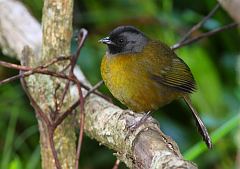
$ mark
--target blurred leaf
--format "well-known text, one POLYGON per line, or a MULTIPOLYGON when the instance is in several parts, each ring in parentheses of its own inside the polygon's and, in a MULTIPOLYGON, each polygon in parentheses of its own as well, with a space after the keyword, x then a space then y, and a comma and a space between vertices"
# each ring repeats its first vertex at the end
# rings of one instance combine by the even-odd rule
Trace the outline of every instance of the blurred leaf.
POLYGON ((36 169, 37 167, 38 165, 39 167, 40 159, 40 148, 41 147, 37 146, 34 151, 33 151, 31 156, 30 157, 30 158, 27 163, 26 168, 27 169, 36 169))
POLYGON ((11 114, 11 116, 8 126, 5 138, 4 147, 2 152, 4 152, 1 155, 2 159, 1 160, 1 168, 8 168, 8 164, 9 165, 13 147, 13 142, 15 134, 15 129, 18 117, 19 111, 13 111, 11 114))
POLYGON ((13 161, 11 161, 9 165, 9 169, 22 169, 22 163, 18 157, 15 157, 13 161))

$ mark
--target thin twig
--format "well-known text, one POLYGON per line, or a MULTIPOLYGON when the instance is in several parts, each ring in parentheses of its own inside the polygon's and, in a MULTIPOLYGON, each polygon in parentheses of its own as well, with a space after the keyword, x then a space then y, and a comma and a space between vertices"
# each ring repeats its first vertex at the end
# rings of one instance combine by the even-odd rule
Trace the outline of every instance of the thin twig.
POLYGON ((220 5, 218 2, 215 6, 207 16, 206 16, 199 22, 190 29, 181 39, 178 43, 180 44, 184 42, 184 41, 188 39, 191 34, 198 29, 211 17, 212 17, 220 6, 220 5))
MULTIPOLYGON (((13 64, 6 62, 0 61, 0 65, 6 67, 19 70, 22 70, 27 71, 20 74, 16 75, 6 79, 0 81, 0 85, 2 85, 6 83, 8 83, 12 81, 17 80, 17 79, 26 77, 36 73, 48 75, 64 79, 72 81, 76 81, 70 77, 62 73, 58 73, 50 71, 44 68, 39 68, 34 70, 34 69, 30 67, 13 64)), ((111 98, 108 97, 96 91, 91 92, 97 95, 110 102, 112 102, 111 98)), ((90 90, 91 88, 87 86, 82 83, 81 82, 81 87, 82 87, 86 90, 90 90)))
POLYGON ((48 63, 44 65, 36 67, 37 68, 32 68, 27 66, 19 65, 3 61, 0 61, 0 65, 4 67, 10 68, 11 69, 15 69, 25 71, 33 70, 36 69, 36 70, 38 69, 42 69, 46 68, 55 63, 61 61, 65 60, 69 60, 70 57, 64 57, 63 56, 55 58, 48 63))
POLYGON ((83 138, 84 124, 84 99, 81 87, 81 83, 79 82, 74 74, 74 68, 77 62, 78 57, 80 56, 80 52, 83 45, 86 39, 88 33, 86 29, 81 29, 78 36, 78 47, 75 54, 72 58, 71 63, 70 76, 71 76, 76 79, 75 83, 76 83, 78 90, 79 97, 80 115, 80 131, 78 141, 76 156, 76 160, 75 169, 78 169, 79 167, 79 163, 81 148, 83 138))
MULTIPOLYGON (((48 119, 47 115, 43 113, 41 109, 32 97, 28 90, 27 84, 24 78, 21 78, 21 83, 23 88, 25 92, 29 98, 31 104, 34 108, 39 118, 41 118, 42 122, 43 120, 44 122, 47 126, 51 126, 52 125, 50 120, 48 119)), ((22 74, 22 71, 20 71, 20 74, 22 74)))
POLYGON ((60 108, 57 97, 57 92, 60 87, 59 83, 55 89, 54 94, 54 101, 55 109, 56 110, 52 111, 51 115, 52 113, 52 116, 50 116, 52 121, 56 121, 55 120, 58 115, 59 110, 60 112, 60 108))
POLYGON ((56 167, 57 169, 61 169, 62 168, 59 160, 58 157, 54 142, 53 137, 54 139, 54 128, 51 126, 49 126, 47 127, 48 131, 49 142, 52 152, 55 162, 56 167))
MULTIPOLYGON (((56 148, 55 150, 54 142, 53 138, 54 130, 53 126, 51 122, 48 118, 47 116, 41 109, 32 97, 27 88, 27 84, 24 78, 21 78, 21 80, 22 86, 26 93, 29 98, 30 101, 35 110, 36 113, 41 120, 46 124, 49 140, 50 145, 55 162, 56 167, 57 169, 61 169, 61 167, 60 162, 58 158, 56 148)), ((20 70, 20 74, 22 73, 20 70)))
POLYGON ((71 59, 71 56, 66 56, 68 57, 64 56, 61 56, 53 58, 50 62, 42 66, 38 66, 37 68, 46 68, 60 61, 69 60, 71 59))
MULTIPOLYGON (((33 69, 28 71, 21 73, 23 74, 19 74, 3 80, 1 82, 0 80, 0 85, 4 84, 5 83, 10 82, 14 80, 18 80, 17 79, 26 77, 36 73, 52 76, 60 78, 65 79, 72 81, 76 81, 72 79, 72 78, 61 73, 57 73, 52 71, 50 71, 46 69, 39 69, 35 70, 33 69)), ((87 88, 86 90, 88 90, 87 88)))
POLYGON ((19 70, 26 71, 32 70, 32 68, 25 66, 15 64, 3 61, 0 61, 0 65, 4 67, 10 68, 11 69, 15 69, 19 70))
POLYGON ((79 104, 80 100, 78 99, 70 108, 63 113, 62 112, 61 116, 57 117, 55 121, 53 126, 56 127, 60 124, 61 124, 64 119, 74 110, 76 109, 76 108, 79 104))
MULTIPOLYGON (((93 93, 108 101, 111 103, 112 103, 112 99, 109 97, 98 92, 99 91, 94 91, 91 93, 93 93)), ((86 85, 82 83, 81 82, 81 86, 85 89, 89 91, 90 90, 92 89, 86 85)))
POLYGON ((87 36, 88 32, 86 29, 82 28, 79 33, 78 37, 77 41, 78 39, 78 47, 75 54, 73 56, 71 60, 71 68, 70 73, 72 72, 73 74, 74 68, 76 65, 78 58, 80 54, 81 49, 84 43, 87 36))
POLYGON ((100 81, 88 91, 84 98, 85 99, 92 93, 96 90, 103 84, 103 80, 100 81))
POLYGON ((59 108, 61 109, 62 106, 66 95, 70 85, 70 81, 67 81, 65 87, 61 98, 59 102, 59 108))
POLYGON ((229 24, 219 28, 213 30, 202 34, 193 38, 187 40, 181 43, 178 43, 172 46, 171 49, 174 50, 178 49, 179 48, 190 44, 206 37, 208 37, 216 34, 217 33, 233 28, 236 28, 238 25, 238 23, 234 23, 236 22, 229 24))
POLYGON ((13 76, 6 79, 4 79, 0 81, 0 85, 2 85, 6 83, 8 83, 12 81, 16 80, 22 77, 24 77, 24 75, 20 74, 13 76))
POLYGON ((79 98, 80 106, 79 104, 80 108, 80 130, 78 142, 77 149, 76 160, 76 164, 75 169, 78 169, 80 156, 82 142, 83 138, 84 126, 84 120, 85 116, 84 111, 84 100, 81 88, 81 84, 79 82, 76 84, 78 89, 80 100, 79 98))
POLYGON ((118 169, 119 168, 120 160, 117 159, 115 162, 115 163, 112 169, 118 169))

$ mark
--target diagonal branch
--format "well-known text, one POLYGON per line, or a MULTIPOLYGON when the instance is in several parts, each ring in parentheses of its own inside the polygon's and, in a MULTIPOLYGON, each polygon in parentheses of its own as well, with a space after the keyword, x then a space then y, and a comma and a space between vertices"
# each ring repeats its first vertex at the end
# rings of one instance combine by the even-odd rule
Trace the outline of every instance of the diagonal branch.
POLYGON ((178 43, 172 46, 171 49, 174 50, 175 50, 179 48, 193 43, 202 39, 216 34, 232 28, 237 28, 235 27, 239 26, 239 24, 235 22, 230 24, 229 24, 219 28, 213 30, 205 33, 203 33, 198 36, 194 37, 190 39, 186 39, 186 40, 180 43, 178 43))
POLYGON ((190 29, 181 39, 178 43, 180 44, 189 38, 193 32, 194 32, 202 26, 208 19, 212 17, 219 8, 220 6, 218 2, 216 5, 208 15, 206 16, 199 22, 190 29))

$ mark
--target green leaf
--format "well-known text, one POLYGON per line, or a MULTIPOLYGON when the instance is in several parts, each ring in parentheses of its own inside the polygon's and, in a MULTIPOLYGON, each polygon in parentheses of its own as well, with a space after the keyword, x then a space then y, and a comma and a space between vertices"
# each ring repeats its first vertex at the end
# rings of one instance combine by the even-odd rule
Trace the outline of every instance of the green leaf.
POLYGON ((11 161, 9 165, 9 169, 22 169, 23 167, 22 168, 22 163, 20 159, 17 157, 15 157, 13 161, 11 161))
MULTIPOLYGON (((229 133, 235 128, 240 125, 240 114, 237 114, 236 116, 227 121, 220 127, 209 136, 212 138, 213 145, 215 148, 215 146, 217 147, 216 143, 225 136, 229 133)), ((184 158, 187 160, 193 160, 199 156, 204 152, 208 149, 207 148, 205 144, 202 141, 198 143, 184 153, 184 158)))

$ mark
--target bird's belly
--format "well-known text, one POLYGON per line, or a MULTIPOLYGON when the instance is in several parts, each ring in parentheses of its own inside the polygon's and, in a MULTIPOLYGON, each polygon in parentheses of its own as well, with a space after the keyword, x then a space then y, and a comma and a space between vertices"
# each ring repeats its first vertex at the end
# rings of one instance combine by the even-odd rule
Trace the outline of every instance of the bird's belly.
POLYGON ((168 103, 168 101, 163 98, 167 98, 167 95, 165 95, 161 92, 160 87, 150 82, 147 82, 145 78, 140 81, 140 80, 128 74, 124 76, 115 78, 114 78, 106 83, 109 89, 113 95, 115 97, 128 107, 130 109, 137 112, 145 112, 153 110, 155 110, 160 107, 168 103))
POLYGON ((127 63, 121 64, 121 61, 118 60, 118 64, 111 64, 111 62, 107 63, 103 63, 102 68, 102 76, 105 83, 108 88, 113 95, 115 97, 124 104, 130 109, 136 112, 145 112, 158 109, 160 107, 170 102, 177 97, 173 95, 172 97, 168 95, 168 90, 154 81, 148 76, 146 72, 133 66, 128 66, 127 63))

